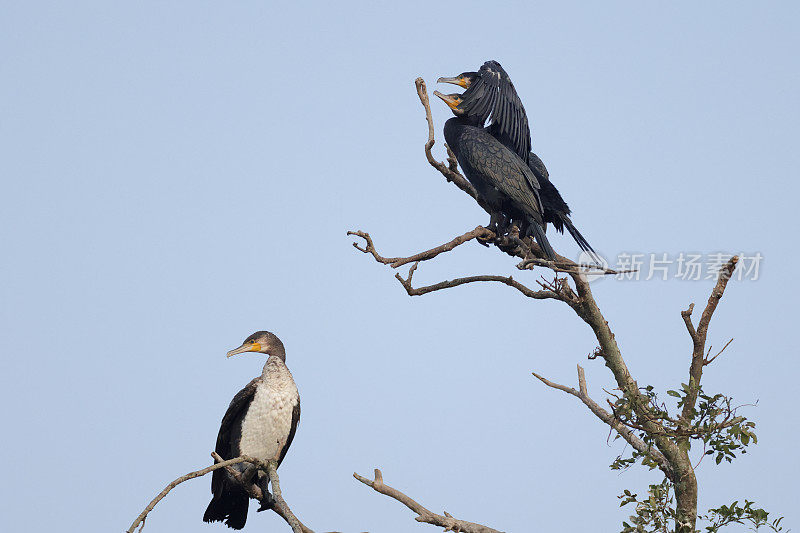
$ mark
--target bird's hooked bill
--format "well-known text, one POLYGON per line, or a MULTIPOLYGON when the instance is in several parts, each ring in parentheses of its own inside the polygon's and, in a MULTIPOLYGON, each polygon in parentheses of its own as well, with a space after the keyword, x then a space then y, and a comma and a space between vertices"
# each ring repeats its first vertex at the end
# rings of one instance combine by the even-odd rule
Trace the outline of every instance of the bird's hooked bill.
POLYGON ((437 83, 448 83, 457 85, 463 88, 467 88, 468 86, 467 81, 462 77, 456 76, 458 77, 441 77, 437 79, 437 83))
POLYGON ((457 106, 461 103, 460 95, 456 94, 452 94, 446 95, 438 91, 434 91, 433 94, 443 100, 451 109, 456 110, 457 106))
POLYGON ((261 345, 258 343, 245 343, 239 347, 228 352, 227 353, 227 358, 241 353, 250 352, 257 352, 261 351, 261 345))

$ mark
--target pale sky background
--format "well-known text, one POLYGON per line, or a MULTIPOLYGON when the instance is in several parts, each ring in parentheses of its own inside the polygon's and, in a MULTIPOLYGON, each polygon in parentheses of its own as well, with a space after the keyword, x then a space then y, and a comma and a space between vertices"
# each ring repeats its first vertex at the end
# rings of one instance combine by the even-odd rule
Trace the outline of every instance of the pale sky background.
MULTIPOLYGON (((422 155, 427 126, 412 81, 422 75, 433 91, 437 77, 476 69, 485 59, 498 59, 512 76, 533 125, 533 145, 575 213, 574 222, 601 253, 760 252, 765 256, 759 281, 732 282, 711 327, 710 341, 716 348, 735 337, 729 350, 706 372, 706 391, 730 393, 758 425, 759 444, 732 465, 704 461, 698 470, 701 510, 749 497, 798 530, 797 310, 797 235, 800 6, 790 2, 472 3, 294 2, 3 2, 0 8, 0 243, 0 311, 5 472, 0 487, 0 528, 4 531, 123 531, 166 482, 209 463, 219 422, 232 396, 262 369, 263 357, 225 358, 225 353, 258 328, 275 331, 287 346, 287 362, 301 390, 303 414, 295 441, 280 471, 285 496, 302 520, 317 531, 432 532, 401 505, 356 482, 350 475, 382 468, 387 481, 431 508, 508 531, 614 532, 630 513, 615 497, 626 487, 641 494, 662 476, 635 468, 620 474, 607 468, 622 448, 576 399, 540 385, 531 370, 574 386, 576 362, 585 366, 591 392, 598 401, 613 382, 601 362, 585 360, 596 344, 589 329, 562 303, 532 301, 503 286, 471 286, 409 299, 391 272, 352 249, 347 229, 368 229, 385 255, 411 253, 442 242, 489 220, 479 207, 430 168, 422 155)), ((710 281, 604 281, 594 289, 638 383, 673 389, 686 379, 690 344, 678 312, 709 297, 710 281)), ((149 515, 145 532, 222 532, 228 529, 200 521, 210 496, 209 477, 181 485, 149 515)), ((540 273, 518 274, 513 259, 473 243, 418 270, 419 283, 478 273, 514 274, 531 286, 540 273)), ((278 516, 251 507, 247 531, 288 531, 278 516)), ((578 249, 569 237, 551 235, 555 249, 574 257, 578 249)), ((433 107, 438 139, 449 111, 437 100, 433 107)))

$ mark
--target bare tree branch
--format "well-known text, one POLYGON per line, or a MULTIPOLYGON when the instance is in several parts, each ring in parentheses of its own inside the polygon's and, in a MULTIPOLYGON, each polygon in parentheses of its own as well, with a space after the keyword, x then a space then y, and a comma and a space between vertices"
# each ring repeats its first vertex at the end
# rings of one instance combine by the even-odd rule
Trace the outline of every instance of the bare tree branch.
POLYGON ((410 296, 417 296, 426 294, 435 291, 475 282, 499 282, 516 289, 527 297, 537 299, 556 299, 561 300, 563 297, 551 290, 543 290, 535 291, 529 288, 515 280, 510 276, 505 277, 497 275, 480 275, 457 278, 453 280, 446 280, 432 285, 415 288, 412 285, 412 277, 420 262, 415 262, 409 270, 408 277, 404 279, 399 273, 395 275, 396 279, 401 283, 410 296))
POLYGON ((405 264, 432 259, 442 253, 448 252, 460 245, 473 239, 478 238, 490 239, 496 237, 493 232, 479 225, 473 230, 456 237, 450 241, 446 243, 426 251, 415 254, 408 257, 401 257, 385 258, 379 255, 369 234, 362 231, 348 231, 346 235, 352 235, 360 237, 365 240, 366 245, 362 247, 354 241, 353 246, 364 253, 372 254, 376 261, 388 265, 393 268, 397 268, 405 264))
POLYGON ((485 281, 495 281, 503 283, 516 289, 527 297, 538 299, 557 299, 573 305, 575 294, 566 282, 555 285, 546 285, 539 283, 546 290, 534 291, 514 280, 511 276, 489 275, 476 275, 445 281, 419 288, 412 288, 411 279, 420 261, 426 261, 453 250, 457 247, 474 239, 478 239, 482 244, 491 243, 510 255, 524 258, 517 268, 524 270, 532 269, 534 265, 544 266, 556 272, 562 272, 582 276, 585 280, 585 274, 619 274, 616 270, 596 268, 586 265, 580 265, 560 256, 558 261, 554 262, 533 257, 535 243, 521 239, 515 234, 499 236, 486 228, 479 226, 474 229, 456 237, 448 242, 428 250, 405 257, 385 257, 379 254, 369 233, 359 230, 346 233, 364 239, 364 244, 352 243, 355 248, 363 253, 372 255, 377 262, 396 268, 414 262, 406 279, 397 274, 395 276, 410 296, 417 296, 469 283, 485 281))
POLYGON ((714 312, 723 295, 729 280, 739 260, 738 256, 734 256, 720 269, 716 285, 710 295, 706 306, 702 314, 696 330, 692 324, 691 317, 694 308, 694 304, 681 314, 693 343, 692 357, 689 374, 689 389, 686 396, 681 415, 681 419, 684 425, 691 424, 699 390, 703 369, 710 361, 705 358, 705 350, 708 328, 714 312))
POLYGON ((533 375, 543 383, 549 387, 563 391, 579 399, 601 420, 612 428, 636 450, 653 458, 659 465, 662 471, 672 471, 669 463, 662 453, 640 439, 632 430, 627 427, 616 417, 604 409, 590 398, 585 378, 584 369, 577 364, 579 390, 553 382, 534 372, 533 375))
POLYGON ((247 482, 259 469, 270 474, 270 479, 276 504, 272 509, 292 527, 294 533, 314 533, 310 529, 303 525, 292 513, 281 494, 279 479, 275 470, 276 464, 266 464, 255 458, 245 455, 225 461, 217 453, 212 453, 217 463, 208 467, 183 475, 168 484, 145 508, 131 524, 126 533, 133 533, 138 526, 140 533, 149 514, 162 499, 173 489, 183 482, 202 476, 219 469, 225 469, 239 482, 252 498, 263 499, 263 494, 260 488, 247 482), (243 462, 251 463, 255 468, 248 468, 243 475, 231 466, 243 462), (275 477, 271 477, 274 470, 275 477))
POLYGON ((352 474, 357 480, 379 492, 396 500, 418 515, 414 520, 445 528, 444 531, 450 531, 462 533, 501 533, 490 527, 475 523, 461 520, 455 518, 445 511, 443 516, 430 511, 422 505, 400 491, 383 483, 382 472, 378 469, 374 469, 374 480, 370 480, 356 473, 352 474))

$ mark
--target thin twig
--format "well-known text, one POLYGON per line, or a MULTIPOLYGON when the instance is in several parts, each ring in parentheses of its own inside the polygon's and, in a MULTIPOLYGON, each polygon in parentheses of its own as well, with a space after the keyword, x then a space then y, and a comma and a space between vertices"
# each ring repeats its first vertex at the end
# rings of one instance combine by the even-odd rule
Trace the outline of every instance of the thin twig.
POLYGON ((704 361, 704 366, 711 364, 714 360, 722 354, 728 346, 732 343, 734 339, 732 337, 723 347, 717 354, 710 358, 706 357, 704 361))

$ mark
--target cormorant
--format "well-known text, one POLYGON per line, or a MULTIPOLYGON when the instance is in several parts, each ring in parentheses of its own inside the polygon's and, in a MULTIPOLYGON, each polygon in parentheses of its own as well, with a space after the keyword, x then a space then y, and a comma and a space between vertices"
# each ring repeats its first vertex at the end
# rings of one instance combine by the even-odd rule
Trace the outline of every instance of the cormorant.
MULTIPOLYGON (((273 460, 281 463, 294 437, 300 414, 300 400, 298 391, 292 376, 285 364, 285 351, 283 343, 272 332, 258 331, 247 337, 241 346, 228 352, 227 357, 246 352, 256 352, 268 355, 262 374, 254 379, 233 398, 222 420, 216 444, 216 453, 225 459, 248 455, 266 462, 273 460)), ((232 529, 242 529, 246 523, 249 501, 248 493, 224 468, 213 471, 211 487, 213 496, 202 519, 206 522, 223 521, 232 529)), ((264 496, 258 511, 272 508, 274 502, 267 488, 269 476, 260 470, 252 482, 261 488, 264 496)), ((241 472, 246 470, 250 463, 240 463, 232 466, 241 472)))
POLYGON ((531 169, 511 150, 486 131, 477 117, 463 115, 458 107, 461 102, 461 96, 457 94, 447 95, 434 91, 451 109, 456 116, 445 122, 444 129, 445 140, 454 153, 466 177, 492 211, 489 226, 494 232, 501 233, 511 220, 517 221, 522 234, 533 236, 548 258, 555 259, 555 253, 546 237, 543 229, 542 206, 539 196, 540 184, 531 169))
POLYGON ((527 163, 536 176, 541 187, 539 193, 543 208, 543 223, 552 223, 558 232, 563 233, 565 227, 581 249, 592 256, 595 261, 600 261, 596 252, 573 224, 570 218, 571 211, 558 190, 549 179, 549 174, 543 162, 531 149, 530 128, 524 107, 507 73, 497 61, 486 61, 477 72, 465 72, 451 78, 438 78, 438 82, 452 83, 466 89, 458 108, 464 115, 473 117, 482 125, 491 118, 487 131, 515 153, 527 163))

